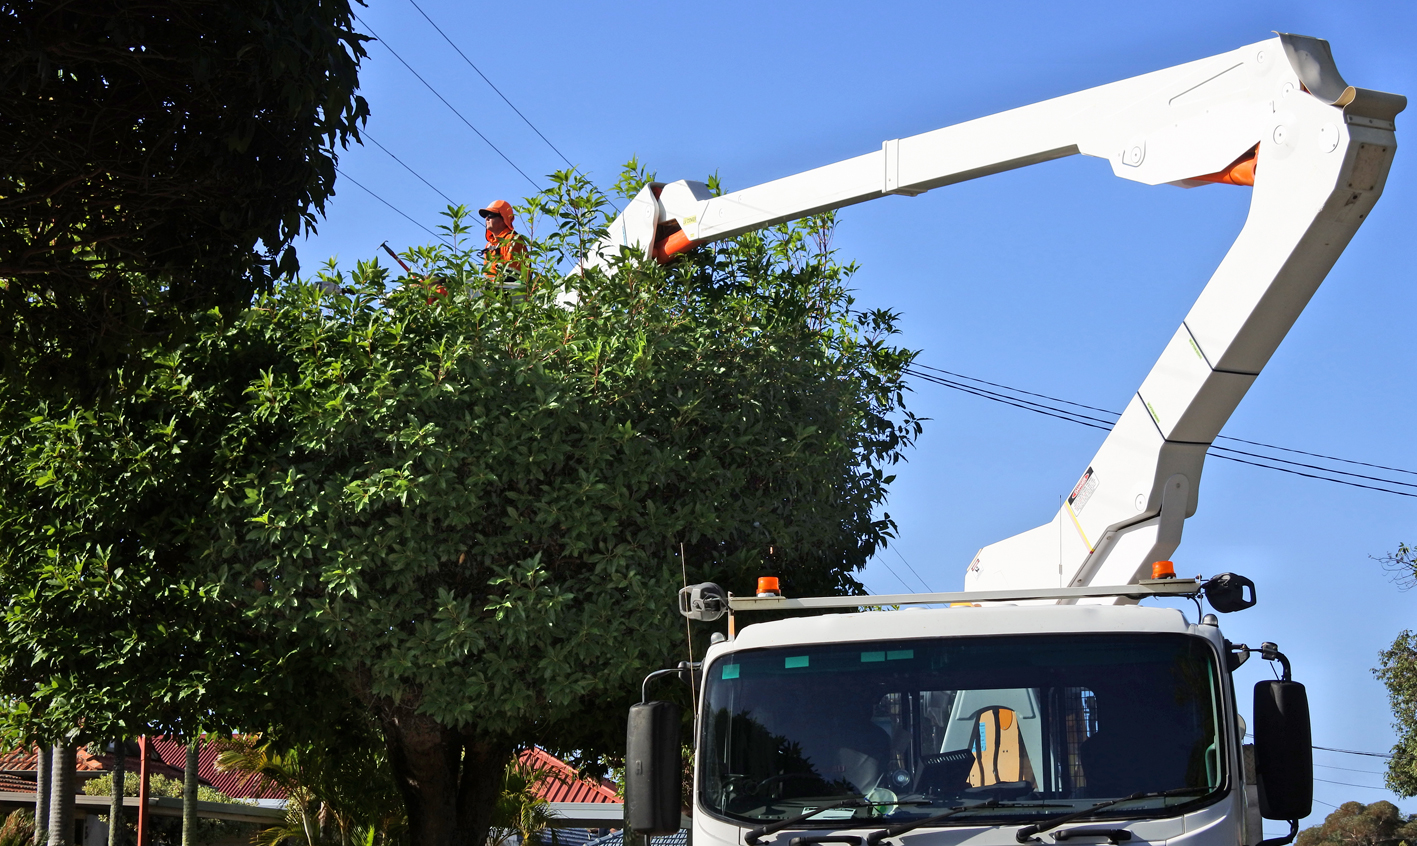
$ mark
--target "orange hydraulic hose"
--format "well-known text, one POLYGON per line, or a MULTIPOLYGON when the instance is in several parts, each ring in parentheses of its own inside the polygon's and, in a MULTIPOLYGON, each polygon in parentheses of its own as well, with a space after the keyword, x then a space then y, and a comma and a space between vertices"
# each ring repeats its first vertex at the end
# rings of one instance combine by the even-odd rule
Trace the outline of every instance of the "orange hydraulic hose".
POLYGON ((1224 170, 1215 173, 1193 177, 1194 180, 1216 183, 1250 186, 1254 185, 1255 173, 1257 158, 1257 146, 1224 170))

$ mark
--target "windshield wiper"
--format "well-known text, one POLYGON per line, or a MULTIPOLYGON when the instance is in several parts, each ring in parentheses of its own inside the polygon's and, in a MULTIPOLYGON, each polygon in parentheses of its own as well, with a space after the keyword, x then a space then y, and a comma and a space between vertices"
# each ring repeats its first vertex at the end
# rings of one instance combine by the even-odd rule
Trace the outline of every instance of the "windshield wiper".
POLYGON ((1034 835, 1078 819, 1089 817, 1104 809, 1127 801, 1183 795, 1200 792, 1206 793, 1216 789, 1209 787, 1190 787, 1163 791, 1139 793, 1095 804, 1090 808, 1044 821, 1024 826, 1018 830, 1015 836, 1018 843, 1027 843, 1034 835))
POLYGON ((863 807, 870 803, 864 802, 860 799, 853 798, 822 806, 797 816, 782 820, 752 829, 744 835, 744 842, 750 846, 756 846, 760 838, 794 825, 826 811, 846 807, 863 807))
POLYGON ((892 826, 872 832, 867 837, 867 843, 871 846, 876 846, 883 839, 894 837, 919 827, 930 825, 964 812, 986 807, 994 807, 1002 804, 996 799, 991 799, 986 801, 964 806, 958 806, 942 813, 892 826))
POLYGON ((755 846, 760 838, 805 821, 817 815, 827 811, 842 808, 862 808, 876 806, 892 806, 932 804, 928 801, 905 799, 897 799, 893 801, 874 801, 858 796, 853 798, 822 806, 794 817, 782 820, 749 830, 744 836, 744 842, 750 846, 755 846))

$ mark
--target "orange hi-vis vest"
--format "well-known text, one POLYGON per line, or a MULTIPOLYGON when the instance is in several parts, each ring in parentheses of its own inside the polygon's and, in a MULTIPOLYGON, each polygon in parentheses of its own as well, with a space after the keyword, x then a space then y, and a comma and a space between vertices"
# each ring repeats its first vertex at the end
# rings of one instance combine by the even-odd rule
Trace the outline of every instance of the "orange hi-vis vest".
POLYGON ((497 200, 490 204, 486 210, 499 214, 508 228, 499 235, 494 235, 489 229, 486 233, 487 245, 484 249, 485 272, 487 277, 494 280, 507 277, 519 278, 522 266, 520 258, 527 250, 526 245, 513 229, 513 208, 504 200, 497 200))

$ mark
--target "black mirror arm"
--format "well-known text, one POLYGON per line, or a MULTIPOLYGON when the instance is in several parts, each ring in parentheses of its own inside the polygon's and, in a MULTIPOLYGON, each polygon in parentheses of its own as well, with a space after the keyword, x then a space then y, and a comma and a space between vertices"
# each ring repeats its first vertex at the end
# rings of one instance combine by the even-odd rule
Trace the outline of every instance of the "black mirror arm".
POLYGON ((1271 642, 1264 642, 1257 648, 1252 648, 1244 644, 1229 644, 1229 650, 1237 655, 1243 655, 1243 658, 1237 658, 1237 662, 1232 669, 1237 668, 1253 653, 1258 653, 1263 660, 1278 661, 1282 666, 1282 681, 1292 681, 1292 671, 1289 659, 1278 649, 1277 645, 1271 642))
POLYGON ((648 701, 647 689, 650 682, 655 679, 670 674, 676 674, 693 685, 694 680, 693 673, 701 667, 701 662, 680 662, 679 666, 655 671, 646 676, 642 683, 642 703, 648 701))
POLYGON ((1290 820, 1291 830, 1287 836, 1263 840, 1256 846, 1286 846, 1291 843, 1296 839, 1299 829, 1298 820, 1290 820))

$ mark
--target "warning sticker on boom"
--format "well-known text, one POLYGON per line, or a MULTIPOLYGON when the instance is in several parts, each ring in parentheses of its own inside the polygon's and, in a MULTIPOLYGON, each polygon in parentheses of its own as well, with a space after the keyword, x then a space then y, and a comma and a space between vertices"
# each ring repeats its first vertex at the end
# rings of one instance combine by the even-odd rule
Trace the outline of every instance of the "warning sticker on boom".
POLYGON ((1081 512, 1096 490, 1099 483, 1092 467, 1089 467, 1070 494, 1067 501, 1075 513, 1081 512))

